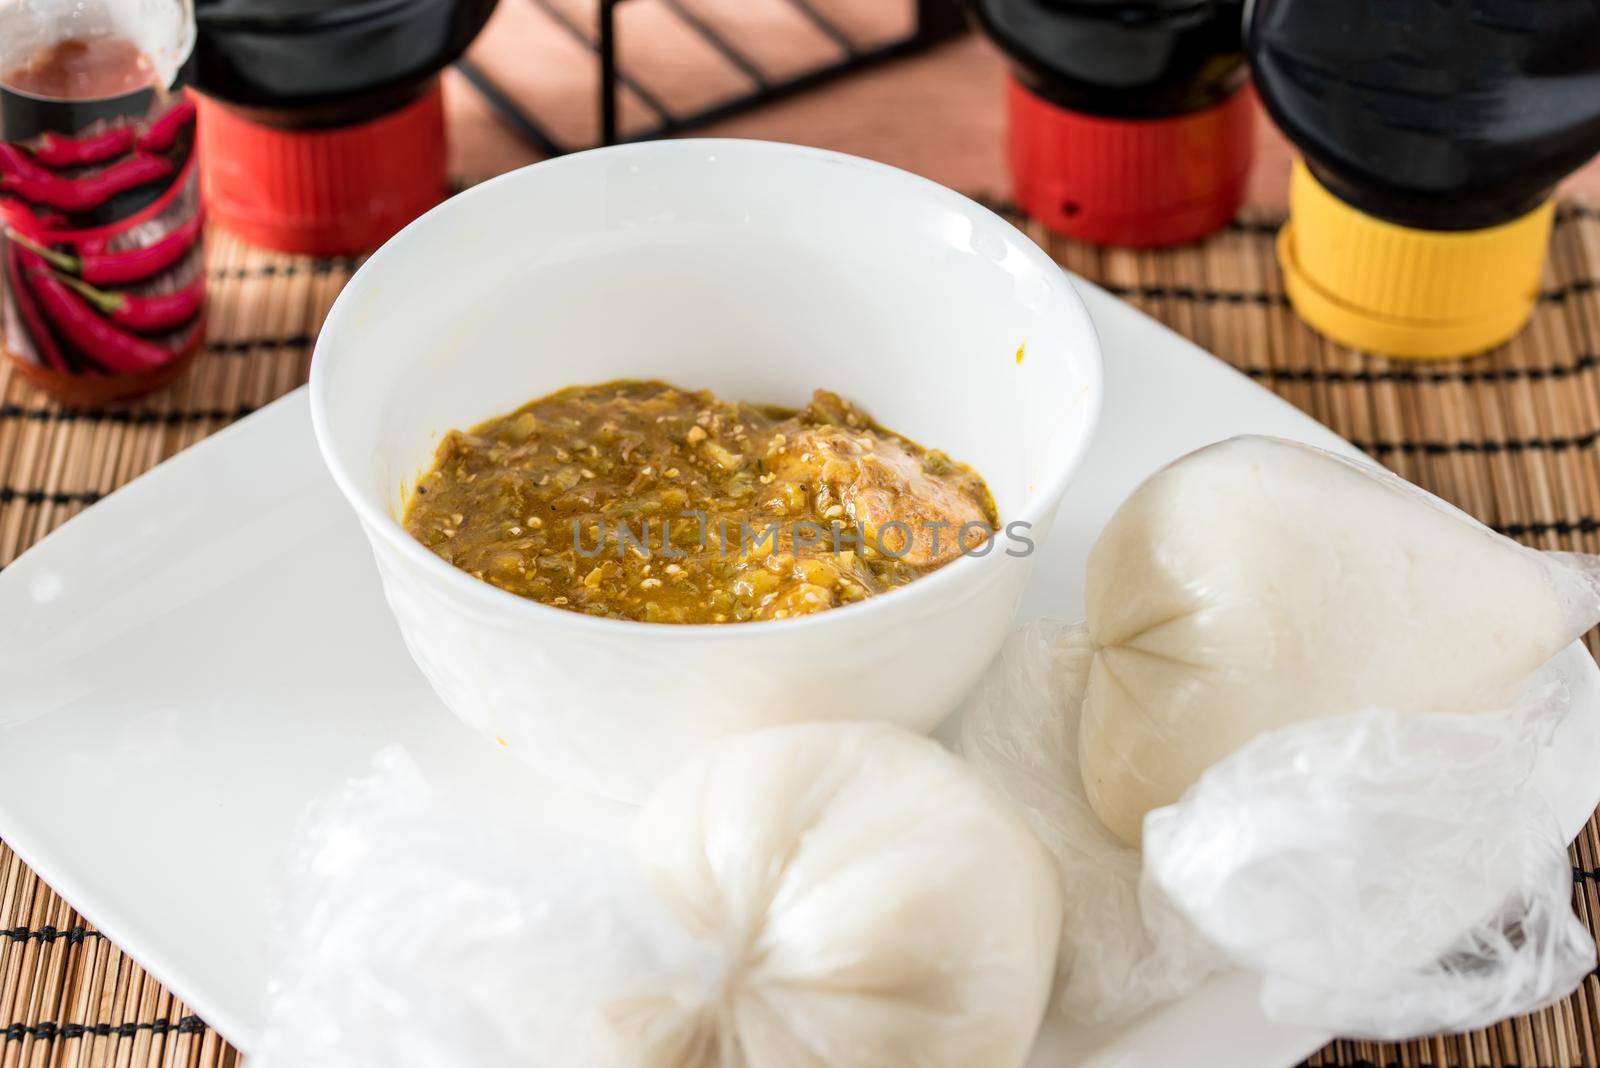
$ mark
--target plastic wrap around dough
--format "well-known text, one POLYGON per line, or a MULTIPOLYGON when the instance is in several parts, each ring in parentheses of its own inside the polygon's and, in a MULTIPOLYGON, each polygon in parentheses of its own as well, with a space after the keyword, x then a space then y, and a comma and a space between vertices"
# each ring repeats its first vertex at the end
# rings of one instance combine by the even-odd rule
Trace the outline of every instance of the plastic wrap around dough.
POLYGON ((1095 812, 1122 840, 1138 844, 1145 813, 1173 802, 1209 767, 1259 734, 1297 722, 1378 707, 1409 713, 1473 712, 1505 706, 1536 669, 1595 623, 1599 601, 1592 565, 1583 558, 1534 551, 1496 534, 1457 509, 1381 470, 1304 445, 1264 437, 1239 437, 1196 451, 1151 476, 1120 506, 1090 552, 1087 571, 1086 618, 1094 650, 1078 746, 1088 796, 1095 812))
POLYGON ((401 750, 385 750, 374 773, 320 808, 293 847, 265 1025, 251 1060, 253 1068, 496 1068, 531 1065, 595 1068, 1019 1068, 1031 1048, 1048 1000, 1063 909, 1054 865, 1019 813, 965 764, 930 740, 882 723, 829 723, 775 728, 718 740, 689 758, 635 816, 629 843, 558 834, 516 813, 439 794, 401 750))
POLYGON ((1259 736, 1209 768, 1177 803, 1153 811, 1145 821, 1142 851, 1117 840, 1090 809, 1076 753, 1092 649, 1084 626, 1041 618, 1016 630, 962 712, 959 748, 980 774, 1014 801, 1056 860, 1062 877, 1064 914, 1057 994, 1060 1009, 1071 1019, 1116 1024, 1194 990, 1209 973, 1233 966, 1261 976, 1261 1007, 1269 1019, 1353 1037, 1388 1039, 1479 1028, 1541 1007, 1569 993, 1595 965, 1594 941, 1571 908, 1572 881, 1564 835, 1529 777, 1567 712, 1569 695, 1560 671, 1542 671, 1506 709, 1458 715, 1417 715, 1377 709, 1290 724, 1259 736))

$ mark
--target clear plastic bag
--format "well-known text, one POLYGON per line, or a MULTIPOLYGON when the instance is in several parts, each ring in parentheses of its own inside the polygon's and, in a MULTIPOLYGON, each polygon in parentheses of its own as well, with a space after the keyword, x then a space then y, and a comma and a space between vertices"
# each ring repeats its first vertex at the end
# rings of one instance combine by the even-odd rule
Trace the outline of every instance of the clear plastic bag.
POLYGON ((723 739, 702 749, 651 797, 632 824, 631 842, 567 836, 506 813, 466 806, 430 787, 403 752, 387 750, 372 775, 311 815, 292 861, 263 1033, 250 1068, 860 1068, 907 1062, 926 1068, 1016 1068, 1028 1053, 1048 1002, 1061 907, 1050 859, 1010 806, 935 742, 884 724, 832 723, 777 728, 723 739))
POLYGON ((1020 805, 1062 870, 1065 908, 1058 998, 1062 1009, 1076 1019, 1116 1022, 1189 991, 1214 969, 1239 966, 1263 975, 1263 1007, 1271 1018, 1355 1037, 1387 1038, 1477 1027, 1545 1004, 1568 993, 1595 963, 1594 943, 1571 910, 1571 873, 1562 837, 1544 801, 1526 783, 1536 756, 1566 708, 1560 685, 1536 686, 1508 711, 1460 715, 1403 715, 1381 709, 1299 723, 1261 735, 1209 769, 1176 803, 1146 817, 1142 852, 1125 845, 1096 818, 1084 791, 1075 742, 1093 649, 1084 626, 1039 620, 1018 630, 962 714, 960 751, 993 783, 1020 805))
POLYGON ((656 989, 670 977, 696 974, 696 949, 645 891, 623 850, 535 829, 510 813, 494 821, 456 805, 428 783, 403 749, 380 751, 371 774, 308 814, 295 845, 281 897, 262 1033, 249 1058, 253 1068, 495 1068, 516 1065, 604 1065, 609 1040, 591 994, 599 986, 627 995, 656 989))
POLYGON ((1539 685, 1510 711, 1472 715, 1413 717, 1382 709, 1289 727, 1259 737, 1204 774, 1178 804, 1149 814, 1144 844, 1147 883, 1165 892, 1190 922, 1236 963, 1264 975, 1263 1006, 1277 1020, 1315 1025, 1342 1035, 1381 1038, 1470 1029, 1539 1007, 1568 993, 1595 964, 1595 944, 1571 908, 1572 876, 1563 836, 1545 801, 1527 782, 1537 756, 1566 707, 1564 687, 1539 685))
POLYGON ((1042 618, 1018 628, 963 709, 960 721, 959 750, 989 782, 1019 805, 1032 829, 1056 859, 1061 876, 1064 910, 1056 996, 1060 1008, 1071 1018, 1087 1022, 1121 1022, 1156 1004, 1181 996, 1228 961, 1174 910, 1156 888, 1142 883, 1140 851, 1123 843, 1099 821, 1088 801, 1078 763, 1078 730, 1092 649, 1085 627, 1042 618))

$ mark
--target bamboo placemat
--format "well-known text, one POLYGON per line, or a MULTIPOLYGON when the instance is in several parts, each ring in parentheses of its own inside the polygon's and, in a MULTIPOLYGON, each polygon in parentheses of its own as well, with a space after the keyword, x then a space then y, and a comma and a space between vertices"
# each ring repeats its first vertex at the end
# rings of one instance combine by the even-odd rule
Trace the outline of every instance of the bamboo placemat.
MULTIPOLYGON (((1055 239, 1033 226, 1029 233, 1068 267, 1103 284, 1316 417, 1404 476, 1440 494, 1498 529, 1542 548, 1600 551, 1600 211, 1568 203, 1559 214, 1536 319, 1520 337, 1491 355, 1463 363, 1411 364, 1362 356, 1324 342, 1296 320, 1284 299, 1272 249, 1277 220, 1250 216, 1200 246, 1158 253, 1097 250, 1055 239)), ((66 412, 0 369, 0 567, 62 522, 143 471, 305 381, 315 332, 355 263, 269 254, 217 234, 210 244, 211 301, 208 351, 174 389, 127 410, 66 412)), ((217 1068, 238 1063, 238 1054, 59 898, 0 842, 0 1068, 217 1068)), ((1574 996, 1549 1010, 1481 1032, 1392 1045, 1338 1041, 1310 1059, 1317 1066, 1600 1068, 1600 975, 1591 975, 1574 996)), ((1600 927, 1600 827, 1592 821, 1572 848, 1576 907, 1592 931, 1600 927)))

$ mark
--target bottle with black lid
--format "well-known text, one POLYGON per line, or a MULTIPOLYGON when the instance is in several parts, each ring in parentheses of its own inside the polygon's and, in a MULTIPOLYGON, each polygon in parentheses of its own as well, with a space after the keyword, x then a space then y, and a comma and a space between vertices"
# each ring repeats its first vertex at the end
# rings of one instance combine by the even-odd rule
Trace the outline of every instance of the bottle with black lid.
POLYGON ((259 244, 290 251, 326 254, 371 250, 446 195, 445 130, 437 73, 462 54, 492 13, 496 0, 195 0, 198 35, 196 83, 201 92, 202 175, 210 209, 218 223, 259 244))
POLYGON ((1394 355, 1424 358, 1466 355, 1492 347, 1518 332, 1533 308, 1553 215, 1552 192, 1561 179, 1600 150, 1600 2, 1584 0, 1254 0, 1246 33, 1257 89, 1272 117, 1301 152, 1291 184, 1291 218, 1278 243, 1289 295, 1303 318, 1326 335, 1351 346, 1394 355))
POLYGON ((1056 231, 1101 245, 1166 246, 1196 239, 1231 220, 1243 197, 1253 155, 1253 107, 1248 89, 1241 34, 1244 0, 967 0, 976 22, 1010 59, 1008 152, 1018 204, 1056 231))

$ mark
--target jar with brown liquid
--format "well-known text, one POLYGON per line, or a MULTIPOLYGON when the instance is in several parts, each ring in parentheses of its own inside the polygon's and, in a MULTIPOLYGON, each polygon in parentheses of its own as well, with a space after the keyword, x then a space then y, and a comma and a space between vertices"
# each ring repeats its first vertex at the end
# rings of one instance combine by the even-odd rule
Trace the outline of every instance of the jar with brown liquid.
POLYGON ((194 106, 187 89, 196 30, 189 0, 0 0, 0 309, 6 355, 18 373, 69 404, 94 405, 125 399, 162 387, 178 375, 200 350, 204 333, 203 221, 196 169, 194 106))

